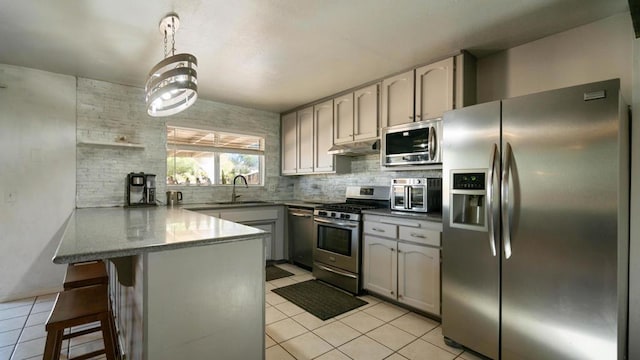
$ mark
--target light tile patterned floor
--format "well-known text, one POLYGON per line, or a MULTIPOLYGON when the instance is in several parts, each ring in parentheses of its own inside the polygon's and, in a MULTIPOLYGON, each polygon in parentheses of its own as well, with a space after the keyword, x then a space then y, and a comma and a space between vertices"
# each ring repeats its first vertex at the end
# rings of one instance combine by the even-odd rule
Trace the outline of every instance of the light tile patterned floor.
POLYGON ((312 279, 310 272, 289 264, 280 264, 276 266, 295 274, 285 281, 280 279, 268 282, 266 288, 266 332, 265 336, 266 360, 316 359, 323 360, 358 359, 369 360, 383 359, 398 360, 481 360, 476 355, 446 345, 443 340, 439 322, 430 319, 372 296, 360 297, 369 304, 331 319, 323 321, 294 305, 270 290, 293 283, 312 279))
MULTIPOLYGON (((444 345, 439 323, 371 296, 360 297, 370 304, 325 321, 319 319, 274 293, 271 289, 314 278, 309 272, 289 264, 279 264, 282 269, 292 272, 294 276, 267 282, 265 312, 266 325, 265 332, 266 360, 292 360, 315 359, 323 360, 358 359, 372 360, 379 359, 402 360, 480 360, 478 356, 444 345)), ((0 304, 0 360, 42 359, 46 335, 44 324, 53 306, 55 294, 0 304)), ((61 356, 62 360, 102 348, 102 339, 99 332, 65 341, 61 356)), ((94 359, 107 359, 103 356, 94 359)))
MULTIPOLYGON (((29 360, 42 359, 46 337, 45 323, 54 304, 56 294, 34 297, 0 304, 0 360, 29 360)), ((99 332, 78 337, 64 342, 60 358, 64 360, 95 350, 103 348, 102 338, 99 332)), ((79 330, 88 326, 95 326, 95 324, 90 324, 72 329, 79 330)), ((105 355, 93 359, 106 359, 105 355)))

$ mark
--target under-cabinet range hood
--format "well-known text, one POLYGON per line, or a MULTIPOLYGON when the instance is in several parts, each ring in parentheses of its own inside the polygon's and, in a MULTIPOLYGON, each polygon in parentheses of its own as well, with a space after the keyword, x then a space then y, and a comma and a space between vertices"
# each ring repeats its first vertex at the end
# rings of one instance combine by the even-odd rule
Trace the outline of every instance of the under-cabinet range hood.
POLYGON ((375 154, 379 153, 380 145, 379 139, 372 140, 356 142, 353 142, 341 144, 337 144, 332 147, 328 150, 328 154, 334 155, 351 156, 357 156, 375 154))

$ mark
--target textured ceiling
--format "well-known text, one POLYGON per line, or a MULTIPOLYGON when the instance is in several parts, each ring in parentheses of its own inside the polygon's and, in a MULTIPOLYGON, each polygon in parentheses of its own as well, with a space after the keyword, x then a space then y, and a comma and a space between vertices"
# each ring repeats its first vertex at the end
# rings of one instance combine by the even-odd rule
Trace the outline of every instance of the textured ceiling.
POLYGON ((199 92, 200 98, 280 112, 351 87, 466 49, 479 56, 518 45, 628 10, 627 0, 173 0, 0 0, 0 62, 128 85, 143 87, 148 72, 163 56, 162 38, 158 30, 158 21, 172 10, 180 15, 181 25, 176 37, 177 52, 190 52, 198 58, 199 92))

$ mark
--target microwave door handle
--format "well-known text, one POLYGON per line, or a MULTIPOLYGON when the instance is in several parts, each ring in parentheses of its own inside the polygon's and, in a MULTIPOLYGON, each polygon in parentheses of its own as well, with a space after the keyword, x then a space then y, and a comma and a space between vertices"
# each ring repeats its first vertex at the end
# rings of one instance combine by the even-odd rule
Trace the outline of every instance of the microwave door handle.
POLYGON ((433 126, 429 128, 429 138, 428 142, 429 154, 430 160, 434 160, 437 149, 437 143, 436 145, 437 137, 436 130, 433 126))
POLYGON ((411 209, 412 206, 411 201, 411 186, 405 186, 405 195, 404 193, 405 199, 405 209, 411 209))

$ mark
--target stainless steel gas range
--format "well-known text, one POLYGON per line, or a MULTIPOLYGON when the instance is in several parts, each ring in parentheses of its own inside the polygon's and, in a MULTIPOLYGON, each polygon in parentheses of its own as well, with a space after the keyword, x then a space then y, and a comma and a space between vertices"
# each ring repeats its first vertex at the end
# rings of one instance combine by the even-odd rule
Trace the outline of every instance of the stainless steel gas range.
POLYGON ((318 279, 353 293, 358 293, 361 289, 362 219, 361 211, 366 209, 383 208, 388 208, 390 199, 390 188, 386 186, 348 186, 346 192, 346 203, 328 204, 317 207, 314 211, 314 226, 313 275, 318 279))

